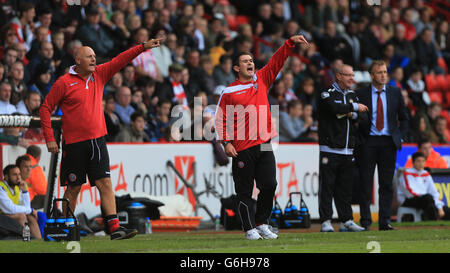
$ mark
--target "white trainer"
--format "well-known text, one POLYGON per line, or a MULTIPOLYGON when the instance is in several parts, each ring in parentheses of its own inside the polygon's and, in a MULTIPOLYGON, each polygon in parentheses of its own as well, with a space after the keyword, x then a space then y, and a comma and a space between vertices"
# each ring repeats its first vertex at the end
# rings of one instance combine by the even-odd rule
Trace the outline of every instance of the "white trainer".
POLYGON ((256 228, 259 234, 265 239, 277 239, 278 237, 278 235, 274 233, 270 230, 269 225, 265 224, 263 224, 256 227, 256 228))
POLYGON ((253 229, 246 231, 246 239, 251 240, 261 240, 263 239, 256 228, 253 228, 253 229))
POLYGON ((339 231, 342 232, 358 232, 365 231, 365 228, 358 226, 353 220, 349 220, 344 223, 341 223, 339 231))
POLYGON ((333 226, 331 225, 331 221, 329 220, 327 220, 323 222, 321 226, 321 230, 319 231, 324 232, 334 232, 333 226))

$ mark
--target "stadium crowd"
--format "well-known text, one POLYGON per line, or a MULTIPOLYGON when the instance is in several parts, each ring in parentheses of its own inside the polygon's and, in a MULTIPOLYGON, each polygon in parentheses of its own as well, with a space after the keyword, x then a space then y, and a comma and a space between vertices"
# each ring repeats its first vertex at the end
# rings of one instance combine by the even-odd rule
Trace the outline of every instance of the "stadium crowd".
MULTIPOLYGON (((317 115, 316 95, 334 83, 336 68, 345 63, 353 66, 355 73, 355 88, 370 82, 367 69, 372 60, 382 59, 386 62, 390 76, 390 84, 401 88, 410 116, 410 129, 406 142, 417 142, 427 138, 433 143, 448 143, 450 139, 449 123, 450 89, 450 76, 447 69, 450 63, 449 5, 441 4, 446 13, 438 13, 424 0, 381 0, 379 5, 369 5, 370 1, 348 0, 277 0, 267 1, 245 0, 86 0, 74 1, 0 0, 1 43, 0 48, 0 114, 15 114, 38 115, 40 105, 57 78, 66 73, 74 63, 74 53, 83 45, 91 46, 97 55, 97 64, 105 62, 132 46, 157 37, 165 37, 163 46, 144 52, 113 77, 104 89, 104 109, 109 142, 163 142, 204 139, 202 130, 192 130, 193 139, 184 139, 170 131, 176 118, 171 116, 171 109, 177 105, 193 110, 194 97, 201 98, 204 124, 212 120, 214 109, 208 106, 217 104, 221 91, 235 79, 232 66, 234 56, 241 51, 253 52, 256 67, 261 68, 286 39, 295 34, 305 35, 311 47, 297 47, 269 91, 269 103, 281 107, 278 123, 281 142, 317 142, 317 115)), ((1 130, 0 141, 28 147, 30 141, 44 141, 39 129, 26 130, 11 128, 1 130)), ((61 115, 60 109, 55 109, 54 115, 61 115)))

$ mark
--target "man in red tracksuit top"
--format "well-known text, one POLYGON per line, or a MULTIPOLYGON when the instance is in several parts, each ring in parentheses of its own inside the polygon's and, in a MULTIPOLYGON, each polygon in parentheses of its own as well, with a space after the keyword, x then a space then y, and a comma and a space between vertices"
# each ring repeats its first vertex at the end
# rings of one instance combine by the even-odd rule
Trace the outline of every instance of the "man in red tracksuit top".
MULTIPOLYGON (((64 197, 69 200, 70 208, 75 211, 76 201, 82 185, 86 182, 86 175, 88 176, 91 186, 96 186, 99 191, 102 210, 105 216, 105 225, 111 236, 111 240, 132 238, 138 231, 134 229, 126 229, 120 226, 116 210, 115 198, 110 177, 109 157, 104 137, 107 133, 102 105, 102 101, 104 86, 109 80, 127 64, 144 51, 159 46, 161 39, 154 39, 131 48, 123 52, 109 62, 97 66, 95 52, 89 47, 80 47, 75 56, 76 65, 70 67, 70 72, 62 76, 55 82, 40 109, 41 124, 48 149, 50 153, 59 153, 58 145, 55 141, 51 124, 51 114, 59 104, 63 113, 62 120, 63 141, 62 148, 61 177, 61 186, 67 186, 64 197)), ((63 207, 64 214, 67 208, 63 207)))
POLYGON ((236 81, 224 89, 219 100, 216 115, 216 126, 217 138, 221 141, 228 156, 233 157, 232 164, 232 171, 235 189, 239 202, 238 211, 247 239, 254 240, 265 238, 275 240, 278 236, 270 230, 267 224, 271 213, 273 199, 277 185, 275 159, 269 143, 272 137, 276 136, 276 132, 272 127, 268 98, 268 91, 285 62, 290 55, 296 44, 309 44, 303 36, 298 35, 290 37, 276 52, 265 66, 256 73, 252 54, 247 52, 239 53, 233 63, 233 69, 237 75, 236 81), (254 180, 258 189, 260 190, 256 204, 256 211, 252 196, 254 180), (262 147, 263 143, 270 146, 262 147))

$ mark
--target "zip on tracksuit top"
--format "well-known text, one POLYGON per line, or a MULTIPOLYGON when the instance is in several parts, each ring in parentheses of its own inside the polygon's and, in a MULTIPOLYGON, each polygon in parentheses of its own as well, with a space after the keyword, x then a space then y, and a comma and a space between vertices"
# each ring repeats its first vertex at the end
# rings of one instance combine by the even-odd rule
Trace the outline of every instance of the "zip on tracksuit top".
POLYGON ((66 144, 74 143, 101 137, 107 134, 102 104, 104 86, 112 77, 115 73, 119 72, 122 68, 145 50, 142 43, 129 49, 121 53, 109 62, 97 66, 94 72, 86 79, 83 78, 73 70, 74 66, 71 67, 69 72, 62 76, 55 82, 41 107, 40 112, 41 124, 44 136, 47 143, 55 140, 51 126, 51 112, 59 105, 63 113, 62 122, 63 139, 66 144))
POLYGON ((271 115, 268 99, 268 92, 277 75, 287 59, 292 53, 295 43, 289 38, 275 53, 269 61, 263 68, 256 72, 252 80, 248 82, 242 82, 237 79, 231 84, 223 90, 219 100, 216 113, 215 126, 218 140, 230 142, 238 152, 246 149, 266 142, 277 135, 275 128, 272 128, 271 115))

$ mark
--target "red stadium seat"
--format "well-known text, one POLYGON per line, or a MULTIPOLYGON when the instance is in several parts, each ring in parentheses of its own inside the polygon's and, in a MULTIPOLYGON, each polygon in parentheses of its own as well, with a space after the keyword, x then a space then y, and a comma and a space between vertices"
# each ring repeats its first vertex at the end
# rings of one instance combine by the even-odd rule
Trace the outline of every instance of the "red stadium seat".
POLYGON ((437 84, 435 80, 434 75, 430 74, 426 74, 428 75, 425 75, 425 79, 426 89, 427 91, 432 92, 437 91, 436 88, 437 88, 437 84))
POLYGON ((443 95, 440 91, 436 91, 432 92, 428 91, 428 93, 432 102, 439 102, 442 106, 443 102, 443 95))
POLYGON ((439 57, 437 61, 438 66, 444 69, 446 75, 448 72, 448 68, 444 59, 442 58, 444 57, 439 57))
POLYGON ((447 85, 446 80, 444 75, 435 75, 435 80, 437 84, 438 87, 437 88, 443 92, 445 92, 447 85))
POLYGON ((446 92, 444 93, 443 94, 445 103, 443 105, 444 108, 450 108, 450 92, 446 92))
POLYGON ((446 85, 446 90, 445 88, 444 92, 450 92, 450 74, 447 74, 445 77, 446 85))
POLYGON ((448 127, 450 124, 450 115, 448 111, 444 109, 444 110, 441 111, 440 116, 443 116, 447 121, 448 127))

